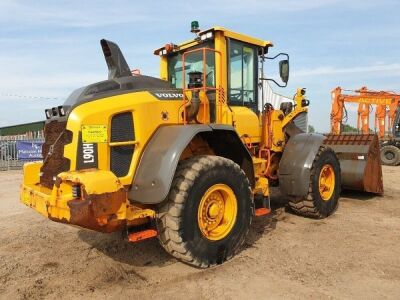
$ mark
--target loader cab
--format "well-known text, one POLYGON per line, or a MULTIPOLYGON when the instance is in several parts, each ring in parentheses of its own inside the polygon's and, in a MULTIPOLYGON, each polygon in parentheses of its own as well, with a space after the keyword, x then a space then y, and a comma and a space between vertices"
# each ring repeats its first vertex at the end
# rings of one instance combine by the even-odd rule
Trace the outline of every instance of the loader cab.
POLYGON ((169 81, 174 88, 181 89, 187 89, 193 75, 198 72, 202 86, 206 86, 208 94, 215 94, 217 110, 220 102, 225 110, 220 116, 229 116, 224 119, 218 119, 218 111, 214 122, 219 123, 234 125, 240 135, 250 136, 252 140, 256 142, 260 140, 260 125, 259 112, 263 102, 259 88, 263 75, 260 70, 269 48, 273 46, 271 42, 262 40, 228 30, 222 27, 215 27, 196 33, 195 39, 179 44, 171 43, 155 50, 154 54, 159 55, 161 59, 160 68, 160 75, 161 79, 169 81))
POLYGON ((234 106, 244 106, 256 110, 258 101, 258 85, 260 76, 259 71, 259 55, 268 53, 268 48, 273 46, 271 42, 261 40, 237 33, 233 32, 221 27, 214 27, 198 33, 196 38, 178 45, 172 43, 156 50, 154 53, 161 56, 161 79, 169 81, 174 88, 183 88, 183 82, 189 83, 189 73, 195 71, 199 71, 206 74, 207 80, 207 85, 215 87, 221 86, 226 93, 229 105, 234 106), (186 55, 185 63, 186 79, 182 79, 183 69, 182 55, 188 52, 193 52, 186 55), (213 51, 207 51, 205 56, 199 51, 197 52, 192 50, 203 48, 215 50, 213 51))

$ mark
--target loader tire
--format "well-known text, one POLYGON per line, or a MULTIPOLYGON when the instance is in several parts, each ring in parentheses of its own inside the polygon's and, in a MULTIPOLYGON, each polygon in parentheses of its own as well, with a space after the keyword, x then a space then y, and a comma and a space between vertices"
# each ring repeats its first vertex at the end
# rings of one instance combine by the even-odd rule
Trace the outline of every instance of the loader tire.
POLYGON ((393 145, 384 145, 380 150, 380 155, 382 164, 390 166, 395 166, 399 164, 400 162, 400 149, 397 147, 393 145))
POLYGON ((159 240, 161 244, 168 253, 185 263, 201 268, 207 268, 221 263, 232 258, 240 250, 251 225, 253 205, 249 181, 242 169, 234 162, 226 158, 215 156, 198 156, 179 162, 168 197, 160 206, 157 213, 158 220, 159 240))
POLYGON ((310 181, 308 193, 304 198, 290 199, 289 202, 289 206, 296 214, 307 217, 319 219, 324 218, 332 214, 337 209, 341 186, 341 181, 340 164, 333 150, 325 146, 321 146, 313 162, 310 174, 310 181))

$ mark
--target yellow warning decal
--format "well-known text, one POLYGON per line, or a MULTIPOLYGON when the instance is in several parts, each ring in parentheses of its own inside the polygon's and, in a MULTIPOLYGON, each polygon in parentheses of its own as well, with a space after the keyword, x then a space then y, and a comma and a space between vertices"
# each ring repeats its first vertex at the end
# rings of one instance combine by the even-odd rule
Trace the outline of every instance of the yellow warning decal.
POLYGON ((105 125, 83 125, 82 128, 82 142, 85 143, 106 143, 108 139, 108 133, 107 126, 105 125))

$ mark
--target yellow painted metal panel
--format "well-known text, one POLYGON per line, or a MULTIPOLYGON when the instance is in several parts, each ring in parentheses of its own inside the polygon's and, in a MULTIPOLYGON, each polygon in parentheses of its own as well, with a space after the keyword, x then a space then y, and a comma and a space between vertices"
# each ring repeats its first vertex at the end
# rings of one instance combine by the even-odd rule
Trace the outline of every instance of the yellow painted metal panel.
POLYGON ((238 106, 232 106, 231 109, 233 113, 233 117, 236 130, 240 137, 246 135, 250 137, 252 143, 258 143, 260 140, 261 125, 258 116, 250 109, 246 107, 238 106))

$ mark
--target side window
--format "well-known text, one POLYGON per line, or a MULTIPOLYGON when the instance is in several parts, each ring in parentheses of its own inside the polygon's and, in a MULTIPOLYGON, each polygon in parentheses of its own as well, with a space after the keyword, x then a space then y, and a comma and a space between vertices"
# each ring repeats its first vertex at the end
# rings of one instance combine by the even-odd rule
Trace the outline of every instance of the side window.
POLYGON ((256 70, 255 68, 256 58, 255 49, 252 47, 240 42, 230 40, 228 78, 229 76, 229 100, 232 105, 241 105, 252 106, 256 105, 256 81, 255 74, 256 70))

